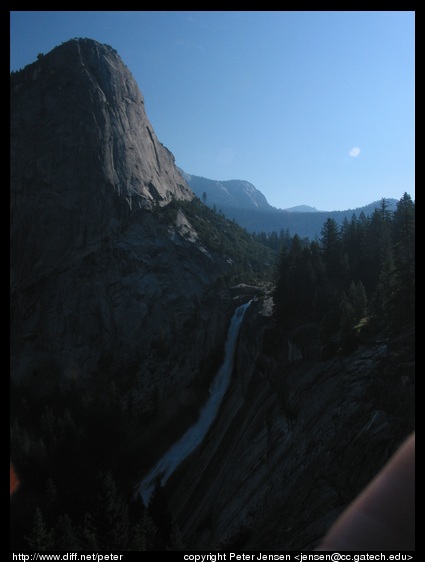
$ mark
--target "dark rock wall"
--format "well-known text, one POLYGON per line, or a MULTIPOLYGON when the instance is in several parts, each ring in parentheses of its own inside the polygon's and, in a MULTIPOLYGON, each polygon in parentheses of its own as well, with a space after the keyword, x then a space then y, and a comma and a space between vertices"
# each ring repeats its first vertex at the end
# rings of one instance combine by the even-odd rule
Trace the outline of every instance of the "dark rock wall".
POLYGON ((362 342, 351 355, 336 355, 326 360, 306 359, 287 335, 282 335, 279 351, 273 355, 264 352, 271 320, 258 313, 258 304, 253 304, 241 331, 234 376, 218 419, 205 441, 169 482, 170 505, 191 549, 294 550, 312 549, 338 515, 374 476, 414 427, 414 376, 407 359, 412 356, 412 349, 405 348, 405 361, 400 362, 401 341, 393 344, 382 335, 376 334, 362 342))

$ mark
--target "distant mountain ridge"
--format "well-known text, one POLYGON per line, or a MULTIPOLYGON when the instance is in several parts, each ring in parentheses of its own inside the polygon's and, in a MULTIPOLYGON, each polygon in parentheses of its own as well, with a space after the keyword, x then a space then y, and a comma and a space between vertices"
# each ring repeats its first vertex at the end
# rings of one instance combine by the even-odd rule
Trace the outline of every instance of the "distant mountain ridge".
POLYGON ((306 205, 300 205, 284 209, 285 211, 290 212, 320 212, 314 207, 313 207, 306 205))
POLYGON ((203 201, 205 197, 205 203, 211 207, 224 208, 233 207, 243 209, 268 210, 272 211, 274 208, 268 203, 266 198, 254 185, 247 181, 243 180, 231 180, 221 181, 208 179, 203 177, 189 174, 178 168, 181 174, 194 193, 203 201))
MULTIPOLYGON (((208 206, 224 213, 227 218, 234 220, 241 226, 251 232, 277 232, 289 230, 290 234, 313 240, 319 236, 326 218, 333 218, 340 225, 346 217, 350 221, 354 214, 358 219, 362 213, 366 216, 371 215, 376 207, 380 207, 382 200, 372 202, 366 206, 339 211, 322 211, 307 205, 300 205, 285 209, 277 208, 269 204, 265 196, 252 184, 244 180, 233 180, 223 181, 213 180, 190 174, 178 168, 186 182, 195 194, 208 206)), ((396 209, 397 199, 390 198, 385 200, 390 212, 396 209)))

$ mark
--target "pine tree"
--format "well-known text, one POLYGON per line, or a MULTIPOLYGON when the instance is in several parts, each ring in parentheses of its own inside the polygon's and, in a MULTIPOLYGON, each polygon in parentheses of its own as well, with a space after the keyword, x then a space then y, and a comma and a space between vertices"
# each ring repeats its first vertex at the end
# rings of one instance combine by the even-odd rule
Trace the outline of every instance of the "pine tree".
POLYGON ((30 535, 25 537, 25 540, 30 550, 37 551, 46 551, 51 550, 53 545, 52 536, 52 531, 47 529, 46 523, 42 513, 39 507, 37 507, 34 516, 33 520, 33 524, 30 535))
POLYGON ((321 231, 321 242, 324 260, 328 276, 335 281, 341 278, 341 269, 342 247, 341 238, 338 225, 334 218, 328 218, 324 224, 321 231))
POLYGON ((390 216, 386 212, 384 207, 380 209, 376 208, 369 220, 366 232, 365 249, 365 265, 362 278, 366 288, 371 294, 374 291, 378 283, 381 273, 384 269, 388 269, 388 261, 391 260, 392 249, 391 226, 390 216))
POLYGON ((54 546, 55 550, 64 551, 76 551, 80 550, 80 546, 77 534, 73 528, 71 520, 66 513, 59 517, 56 525, 54 529, 54 546))
POLYGON ((382 261, 382 263, 377 284, 374 293, 372 310, 374 317, 388 322, 392 314, 394 306, 394 300, 397 289, 397 279, 395 265, 392 250, 388 252, 386 259, 382 261))
POLYGON ((362 282, 360 281, 356 282, 352 280, 349 287, 348 295, 348 299, 352 307, 353 311, 354 321, 358 322, 362 318, 364 317, 367 312, 367 296, 362 282))
POLYGON ((393 329, 399 329, 408 324, 413 324, 415 317, 415 205, 410 196, 406 192, 398 203, 394 216, 393 226, 394 240, 394 258, 396 273, 395 294, 392 303, 392 317, 391 322, 393 329))
POLYGON ((114 479, 111 473, 108 472, 104 475, 100 475, 100 490, 98 495, 97 516, 96 518, 97 538, 101 548, 108 550, 125 550, 128 542, 129 530, 128 507, 122 496, 119 493, 114 479))
POLYGON ((149 551, 153 550, 157 540, 158 531, 152 519, 145 510, 137 522, 132 528, 130 544, 129 550, 134 551, 149 551))
POLYGON ((86 551, 94 551, 99 550, 98 542, 96 536, 96 530, 93 519, 90 513, 86 513, 84 517, 84 524, 82 529, 79 534, 79 541, 81 545, 81 550, 86 551))
POLYGON ((342 348, 346 353, 350 353, 354 349, 355 341, 355 336, 353 328, 355 317, 354 310, 349 298, 348 299, 344 292, 341 297, 340 306, 340 328, 341 344, 342 348))

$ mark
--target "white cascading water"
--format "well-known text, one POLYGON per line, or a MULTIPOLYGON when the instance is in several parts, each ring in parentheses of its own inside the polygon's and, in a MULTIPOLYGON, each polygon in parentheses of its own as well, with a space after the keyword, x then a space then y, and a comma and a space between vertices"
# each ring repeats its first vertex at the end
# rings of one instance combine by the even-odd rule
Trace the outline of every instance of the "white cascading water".
POLYGON ((232 318, 227 336, 223 363, 217 373, 209 390, 210 396, 202 409, 198 420, 164 455, 147 475, 139 486, 138 492, 146 505, 158 479, 163 487, 171 475, 180 464, 203 440, 218 412, 220 405, 229 385, 233 368, 236 345, 238 334, 246 310, 252 301, 249 301, 236 309, 232 318))

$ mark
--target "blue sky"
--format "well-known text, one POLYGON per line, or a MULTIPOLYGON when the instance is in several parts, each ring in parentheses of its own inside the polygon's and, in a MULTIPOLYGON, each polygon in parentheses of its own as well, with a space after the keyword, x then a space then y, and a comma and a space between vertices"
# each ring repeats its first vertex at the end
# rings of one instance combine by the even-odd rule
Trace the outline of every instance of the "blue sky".
POLYGON ((415 200, 414 154, 415 150, 415 13, 410 11, 39 11, 11 11, 10 16, 10 70, 18 70, 63 42, 75 37, 88 37, 112 46, 132 73, 144 97, 147 115, 159 139, 174 155, 178 166, 188 173, 216 180, 242 179, 250 182, 265 195, 271 205, 282 209, 304 204, 328 211, 354 209, 385 197, 400 199, 406 191, 415 200))

